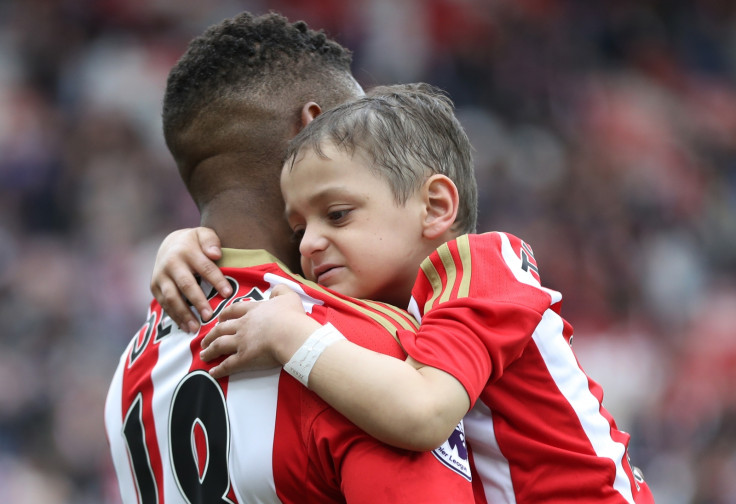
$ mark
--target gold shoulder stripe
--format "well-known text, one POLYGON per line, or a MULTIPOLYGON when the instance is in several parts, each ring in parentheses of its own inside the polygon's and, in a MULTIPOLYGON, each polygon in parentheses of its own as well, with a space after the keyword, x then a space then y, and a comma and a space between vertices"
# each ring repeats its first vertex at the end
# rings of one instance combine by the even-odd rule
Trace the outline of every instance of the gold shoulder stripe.
POLYGON ((377 322, 388 332, 393 336, 396 341, 400 344, 397 334, 399 329, 414 331, 418 330, 419 324, 409 313, 397 308, 391 308, 384 303, 367 300, 360 300, 352 301, 343 297, 336 295, 318 284, 308 280, 297 274, 291 273, 287 271, 284 273, 288 273, 295 281, 306 285, 339 303, 346 305, 377 322), (403 316, 396 311, 403 312, 406 316, 403 316))
MULTIPOLYGON (((439 297, 439 303, 447 302, 452 295, 453 287, 458 281, 458 267, 447 242, 436 249, 445 271, 446 279, 444 284, 441 275, 428 257, 421 263, 421 268, 430 283, 433 292, 432 296, 425 304, 424 313, 430 310, 439 297)), ((460 277, 457 294, 458 298, 468 297, 470 288, 471 258, 469 236, 465 234, 458 237, 455 241, 457 246, 460 263, 460 277)))
POLYGON ((420 324, 407 312, 403 310, 399 310, 400 314, 396 312, 397 308, 382 302, 377 302, 370 300, 360 300, 371 308, 371 309, 381 313, 386 317, 392 320, 403 329, 416 331, 420 324), (402 312, 405 316, 401 316, 402 312))
POLYGON ((437 249, 438 254, 441 260, 445 270, 446 276, 447 277, 444 289, 440 298, 440 303, 448 301, 452 292, 452 288, 457 280, 457 268, 447 242, 437 249))
POLYGON ((464 298, 469 296, 472 267, 469 237, 466 233, 456 239, 457 246, 462 268, 462 278, 458 289, 457 298, 464 298))
POLYGON ((436 299, 442 292, 442 280, 434 265, 428 256, 423 261, 420 266, 431 286, 433 294, 429 300, 425 304, 423 313, 425 313, 431 309, 436 299))

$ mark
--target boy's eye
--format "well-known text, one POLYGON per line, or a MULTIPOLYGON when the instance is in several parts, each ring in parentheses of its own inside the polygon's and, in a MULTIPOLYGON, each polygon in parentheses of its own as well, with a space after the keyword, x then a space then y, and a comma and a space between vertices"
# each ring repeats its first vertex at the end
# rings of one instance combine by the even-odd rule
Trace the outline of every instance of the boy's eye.
POLYGON ((305 231, 304 228, 297 228, 292 231, 292 235, 291 238, 292 242, 299 243, 300 243, 304 236, 305 231))
POLYGON ((333 210, 327 213, 327 217, 330 221, 335 222, 337 222, 346 217, 350 211, 350 209, 343 209, 339 210, 333 210))

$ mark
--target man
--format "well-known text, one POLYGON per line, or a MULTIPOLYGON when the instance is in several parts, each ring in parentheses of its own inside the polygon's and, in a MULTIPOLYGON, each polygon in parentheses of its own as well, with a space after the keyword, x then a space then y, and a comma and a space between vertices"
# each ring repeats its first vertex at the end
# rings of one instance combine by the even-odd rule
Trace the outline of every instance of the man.
MULTIPOLYGON (((289 376, 277 370, 244 373, 216 381, 206 372, 213 366, 199 359, 200 342, 216 321, 207 317, 195 335, 180 330, 154 300, 145 323, 123 355, 111 385, 105 409, 106 428, 124 503, 282 502, 287 503, 472 502, 470 483, 456 466, 431 453, 412 453, 388 447, 366 435, 289 376)), ((215 229, 226 248, 220 263, 233 289, 228 299, 213 293, 210 300, 213 315, 232 302, 264 300, 275 285, 285 284, 300 292, 306 310, 321 323, 330 322, 347 334, 360 333, 357 343, 402 359, 404 355, 392 337, 399 329, 416 328, 416 322, 394 307, 339 298, 289 272, 298 265, 298 254, 284 220, 279 178, 282 156, 288 140, 323 109, 363 94, 350 72, 350 52, 300 22, 292 24, 274 13, 256 18, 246 13, 214 26, 192 41, 186 53, 170 73, 163 107, 164 133, 183 180, 201 212, 202 225, 215 229)), ((455 446, 455 453, 465 453, 464 448, 455 446)))

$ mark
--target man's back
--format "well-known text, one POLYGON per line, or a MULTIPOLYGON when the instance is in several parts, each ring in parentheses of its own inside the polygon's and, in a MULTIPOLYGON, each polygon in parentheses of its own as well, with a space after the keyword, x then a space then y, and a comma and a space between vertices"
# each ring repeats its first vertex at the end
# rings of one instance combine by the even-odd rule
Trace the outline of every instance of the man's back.
MULTIPOLYGON (((169 503, 254 502, 472 502, 470 483, 429 453, 412 453, 388 447, 369 437, 280 369, 243 373, 216 382, 206 371, 213 366, 198 359, 200 341, 216 322, 205 324, 196 336, 179 331, 154 301, 147 320, 122 357, 111 386, 105 412, 106 426, 124 502, 165 502, 169 503)), ((211 301, 216 314, 230 302, 267 299, 272 286, 284 282, 301 293, 305 308, 320 323, 330 322, 347 335, 358 335, 357 343, 399 358, 404 356, 392 335, 398 329, 416 329, 416 323, 403 312, 377 304, 352 301, 327 292, 313 284, 304 285, 264 251, 227 250, 221 266, 235 289, 232 297, 226 300, 214 296, 211 301)))

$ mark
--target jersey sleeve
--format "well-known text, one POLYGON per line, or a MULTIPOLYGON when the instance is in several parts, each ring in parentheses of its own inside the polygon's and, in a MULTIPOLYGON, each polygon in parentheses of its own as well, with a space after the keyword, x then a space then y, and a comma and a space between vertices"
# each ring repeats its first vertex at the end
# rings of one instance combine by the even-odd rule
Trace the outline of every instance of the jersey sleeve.
POLYGON ((459 473, 444 464, 430 452, 412 452, 388 446, 374 439, 359 429, 334 410, 328 409, 317 419, 311 449, 315 450, 325 479, 334 481, 340 488, 348 504, 373 504, 377 502, 403 503, 444 504, 451 502, 458 504, 472 503, 474 499, 471 482, 459 473))
POLYGON ((510 234, 494 232, 478 235, 465 235, 443 245, 422 262, 412 294, 411 312, 422 322, 416 335, 408 331, 400 333, 401 342, 406 352, 419 362, 448 372, 463 384, 473 405, 487 383, 499 379, 507 368, 520 356, 533 334, 545 311, 561 302, 560 293, 541 287, 538 268, 531 249, 525 242, 510 234))

